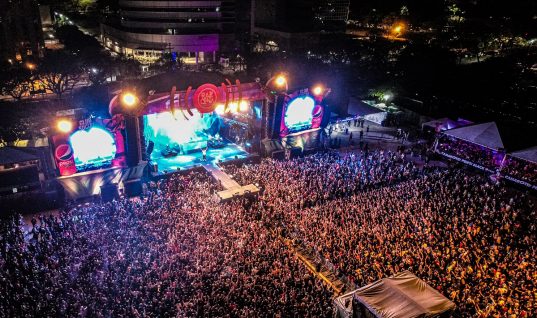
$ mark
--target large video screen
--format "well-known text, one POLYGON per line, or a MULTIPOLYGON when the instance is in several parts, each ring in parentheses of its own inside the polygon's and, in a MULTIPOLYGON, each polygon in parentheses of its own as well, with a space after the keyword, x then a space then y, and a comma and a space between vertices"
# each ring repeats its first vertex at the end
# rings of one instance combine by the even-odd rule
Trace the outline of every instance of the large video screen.
POLYGON ((94 126, 87 130, 76 130, 69 138, 69 142, 71 146, 73 153, 75 165, 78 171, 94 167, 100 167, 110 165, 116 154, 116 143, 112 134, 107 130, 98 126, 94 126))
POLYGON ((323 110, 321 105, 317 104, 314 98, 308 95, 304 95, 300 96, 297 96, 290 99, 283 105, 282 122, 280 132, 281 138, 289 134, 311 129, 319 128, 321 123, 323 110))
POLYGON ((154 148, 150 158, 157 158, 163 156, 182 153, 186 153, 207 147, 207 142, 210 136, 216 135, 219 131, 220 119, 215 113, 201 115, 197 110, 193 109, 193 117, 185 113, 185 115, 179 112, 164 112, 146 115, 143 117, 144 123, 144 135, 146 142, 154 142, 154 148))

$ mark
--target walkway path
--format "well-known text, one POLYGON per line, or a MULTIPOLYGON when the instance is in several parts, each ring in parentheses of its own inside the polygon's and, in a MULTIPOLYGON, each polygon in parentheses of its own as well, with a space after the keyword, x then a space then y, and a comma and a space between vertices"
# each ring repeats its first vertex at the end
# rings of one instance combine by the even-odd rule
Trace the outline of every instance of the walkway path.
POLYGON ((207 172, 209 172, 218 183, 223 186, 224 190, 217 193, 217 194, 221 201, 232 199, 234 197, 246 195, 251 194, 256 194, 259 192, 259 188, 255 185, 251 184, 244 186, 240 185, 227 174, 219 168, 216 164, 211 162, 207 162, 202 165, 207 172))

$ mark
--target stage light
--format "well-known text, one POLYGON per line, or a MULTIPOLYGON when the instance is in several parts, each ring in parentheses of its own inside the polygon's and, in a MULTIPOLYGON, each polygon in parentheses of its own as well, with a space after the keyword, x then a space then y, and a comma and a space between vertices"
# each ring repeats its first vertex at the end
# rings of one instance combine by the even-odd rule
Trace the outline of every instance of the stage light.
POLYGON ((234 102, 229 104, 229 111, 231 111, 233 113, 237 113, 237 112, 239 108, 239 107, 238 103, 234 102))
POLYGON ((33 70, 36 68, 36 65, 32 63, 29 62, 25 64, 28 69, 32 71, 33 70))
POLYGON ((67 120, 63 119, 65 120, 59 120, 57 124, 57 127, 60 132, 67 133, 71 131, 73 127, 73 125, 71 121, 67 120))
POLYGON ((275 81, 276 85, 281 87, 285 85, 287 81, 284 75, 280 75, 276 77, 275 81))
POLYGON ((124 105, 130 107, 134 106, 137 102, 137 98, 133 93, 127 92, 122 97, 122 101, 124 105))
POLYGON ((240 101, 239 106, 239 111, 242 112, 246 112, 248 110, 249 106, 248 102, 243 100, 244 101, 240 101))
POLYGON ((225 112, 225 105, 223 104, 218 104, 216 108, 215 107, 215 112, 219 115, 223 115, 225 112))
POLYGON ((320 85, 316 86, 315 86, 312 91, 315 96, 318 96, 322 94, 324 90, 322 86, 320 85))

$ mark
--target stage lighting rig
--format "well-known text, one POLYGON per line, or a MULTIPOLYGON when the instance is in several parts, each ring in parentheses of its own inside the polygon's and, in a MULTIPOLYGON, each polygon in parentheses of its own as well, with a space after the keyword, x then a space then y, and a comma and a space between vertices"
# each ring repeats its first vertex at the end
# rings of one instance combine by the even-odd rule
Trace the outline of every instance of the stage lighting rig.
POLYGON ((73 123, 70 120, 66 119, 59 119, 57 123, 57 128, 60 132, 64 133, 68 133, 72 131, 73 127, 73 123))
POLYGON ((124 107, 132 108, 133 107, 137 105, 139 101, 138 97, 133 93, 131 92, 126 92, 122 94, 121 98, 121 102, 124 107))

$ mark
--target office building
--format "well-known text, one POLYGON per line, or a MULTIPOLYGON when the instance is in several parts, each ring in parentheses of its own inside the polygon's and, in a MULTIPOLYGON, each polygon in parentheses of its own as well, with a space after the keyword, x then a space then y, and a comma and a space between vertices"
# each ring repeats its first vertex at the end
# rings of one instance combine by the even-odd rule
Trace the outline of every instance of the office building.
POLYGON ((234 39, 235 5, 234 1, 224 1, 202 0, 193 1, 173 0, 154 1, 142 0, 119 0, 120 12, 119 17, 101 25, 101 39, 104 45, 111 50, 129 57, 133 57, 144 64, 149 64, 161 57, 163 53, 168 52, 173 56, 181 59, 185 64, 195 64, 215 61, 219 53, 232 50, 234 45, 234 39))

